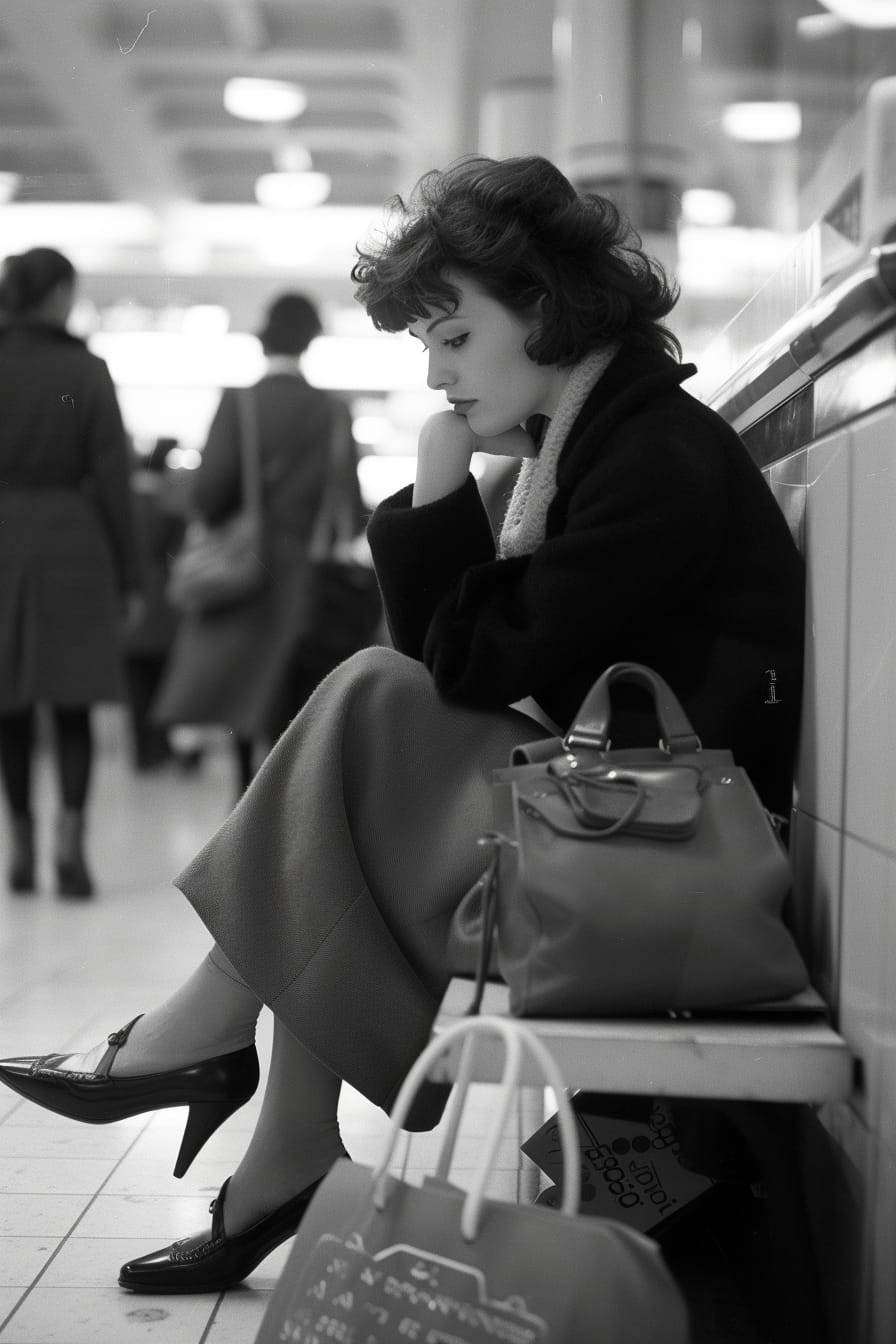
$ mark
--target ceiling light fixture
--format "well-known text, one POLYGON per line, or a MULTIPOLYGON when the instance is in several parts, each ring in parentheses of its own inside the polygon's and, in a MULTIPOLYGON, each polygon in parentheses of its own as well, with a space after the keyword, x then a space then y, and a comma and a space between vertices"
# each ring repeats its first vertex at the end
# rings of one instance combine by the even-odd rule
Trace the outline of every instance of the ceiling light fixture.
POLYGON ((332 183, 328 174, 306 170, 305 172, 278 172, 263 174, 255 182, 255 195, 259 204, 274 209, 308 209, 322 204, 329 195, 332 183))
POLYGON ((682 193, 682 217, 684 223, 702 227, 726 227, 732 223, 735 213, 735 202, 730 193, 719 189, 699 188, 689 188, 682 193))
POLYGON ((882 29, 887 28, 896 28, 896 0, 820 0, 824 7, 839 18, 857 27, 882 29))
POLYGON ((224 90, 224 108, 233 115, 246 120, 270 123, 289 121, 300 115, 307 105, 307 96, 301 87, 291 82, 265 78, 249 78, 240 77, 227 80, 224 90))
POLYGON ((0 171, 0 205, 10 202, 15 196, 21 184, 21 175, 15 172, 7 171, 0 171))
POLYGON ((849 25, 842 19, 832 12, 826 12, 800 16, 796 21, 796 32, 799 39, 807 41, 818 41, 836 36, 846 31, 849 25))
POLYGON ((801 112, 798 102, 783 101, 755 101, 732 103, 725 107, 722 114, 722 125, 726 134, 733 139, 761 143, 780 143, 792 141, 798 138, 801 132, 801 112))

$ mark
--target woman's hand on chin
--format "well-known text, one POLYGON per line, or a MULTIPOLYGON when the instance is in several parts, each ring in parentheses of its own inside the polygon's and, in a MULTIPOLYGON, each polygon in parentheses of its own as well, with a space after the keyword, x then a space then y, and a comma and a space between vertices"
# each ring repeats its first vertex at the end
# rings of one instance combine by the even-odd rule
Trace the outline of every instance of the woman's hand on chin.
POLYGON ((442 411, 429 416, 422 426, 418 441, 417 465, 412 504, 417 506, 445 496, 460 488, 468 476, 472 455, 477 449, 477 441, 464 416, 451 411, 442 411))
POLYGON ((413 505, 418 506, 446 496, 462 486, 468 474, 472 455, 478 451, 491 455, 518 458, 536 456, 537 449, 531 437, 522 426, 515 426, 495 436, 479 437, 473 433, 465 416, 452 411, 442 411, 431 415, 424 423, 419 434, 416 477, 413 494, 413 505))
POLYGON ((537 445, 522 425, 515 426, 500 434, 476 439, 476 449, 486 454, 516 458, 533 457, 537 455, 537 445))

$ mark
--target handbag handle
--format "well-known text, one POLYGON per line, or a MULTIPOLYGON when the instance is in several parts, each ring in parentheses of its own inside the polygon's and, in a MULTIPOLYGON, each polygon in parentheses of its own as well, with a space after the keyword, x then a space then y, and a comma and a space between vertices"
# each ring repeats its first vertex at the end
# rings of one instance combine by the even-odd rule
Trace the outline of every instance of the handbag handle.
POLYGON ((461 1215, 461 1234, 468 1244, 476 1240, 485 1201, 485 1190, 519 1084, 523 1046, 536 1059, 545 1080, 555 1093, 563 1158, 562 1214, 573 1217, 578 1211, 581 1194, 581 1173, 577 1127, 561 1073, 549 1051, 532 1030, 521 1023, 503 1017, 489 1016, 460 1020, 428 1043, 407 1074, 393 1106, 384 1152, 373 1174, 373 1204, 381 1212, 387 1203, 388 1168, 399 1133, 417 1091, 432 1067, 450 1044, 463 1039, 464 1047, 447 1119, 446 1134, 437 1165, 437 1175, 444 1179, 450 1166, 459 1121, 470 1082, 476 1038, 489 1034, 501 1036, 505 1047, 505 1065, 500 1085, 501 1095, 471 1188, 466 1194, 461 1215))
POLYGON ((669 754, 688 753, 701 750, 701 743, 676 696, 661 676, 650 668, 638 663, 619 662, 606 669, 593 685, 580 708, 573 725, 563 739, 563 746, 568 752, 583 747, 605 752, 609 745, 609 727, 611 714, 610 687, 621 682, 639 685, 650 693, 662 732, 660 747, 669 754))
POLYGON ((260 447, 256 398, 252 387, 237 388, 236 396, 239 430, 239 439, 244 507, 256 520, 260 528, 262 516, 262 501, 260 447))

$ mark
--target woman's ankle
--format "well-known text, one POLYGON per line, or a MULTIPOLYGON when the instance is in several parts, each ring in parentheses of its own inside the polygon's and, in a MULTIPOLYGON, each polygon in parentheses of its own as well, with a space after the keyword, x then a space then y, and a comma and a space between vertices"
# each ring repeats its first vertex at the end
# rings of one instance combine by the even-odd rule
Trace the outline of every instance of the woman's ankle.
POLYGON ((336 1161, 348 1157, 337 1128, 332 1143, 325 1149, 317 1147, 313 1157, 306 1151, 302 1151, 301 1138, 297 1142, 297 1150, 302 1152, 302 1164, 296 1165, 294 1161, 282 1168, 275 1165, 259 1166, 242 1161, 228 1184, 224 1213, 225 1234, 232 1236, 238 1235, 300 1194, 327 1174, 336 1161))
POLYGON ((131 1076, 182 1067, 244 1048, 254 1043, 256 1023, 262 1006, 262 1002, 228 965, 218 966, 210 953, 192 974, 166 1001, 141 1017, 114 1064, 113 1075, 131 1076))
POLYGON ((210 1035, 204 1032, 173 1032, 167 1024, 155 1024, 151 1012, 138 1021, 112 1062, 111 1075, 115 1077, 130 1077, 161 1073, 187 1067, 252 1046, 255 1040, 254 1024, 225 1035, 210 1035))

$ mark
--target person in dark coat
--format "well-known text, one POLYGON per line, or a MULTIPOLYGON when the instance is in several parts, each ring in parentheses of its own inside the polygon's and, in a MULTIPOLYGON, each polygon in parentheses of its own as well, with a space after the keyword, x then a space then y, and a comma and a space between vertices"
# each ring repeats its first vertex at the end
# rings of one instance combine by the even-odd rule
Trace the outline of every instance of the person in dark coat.
POLYGON ((138 771, 149 771, 168 762, 174 755, 166 730, 151 720, 151 709, 161 681, 179 623, 180 614, 170 601, 166 591, 170 573, 171 558, 181 546, 186 528, 184 512, 171 489, 171 473, 167 466, 168 455, 178 442, 175 438, 160 437, 146 456, 135 461, 132 473, 133 500, 145 599, 143 616, 126 630, 123 646, 124 667, 129 699, 133 764, 138 771))
MULTIPOLYGON (((446 946, 452 913, 484 864, 477 838, 492 825, 491 773, 546 720, 567 728, 592 684, 610 663, 643 659, 669 680, 707 746, 732 747, 773 809, 787 810, 801 687, 803 568, 785 520, 736 433, 681 387, 693 372, 664 322, 676 294, 607 199, 581 195, 546 159, 472 159, 424 177, 407 205, 396 203, 394 232, 362 252, 353 272, 359 297, 378 328, 409 331, 424 349, 430 387, 444 392, 450 408, 427 419, 420 432, 415 483, 379 504, 367 529, 395 648, 376 647, 349 658, 322 683, 276 746, 233 814, 177 880, 216 941, 208 959, 173 997, 92 1053, 61 1061, 65 1070, 109 1071, 122 1099, 139 1083, 144 1107, 162 1104, 197 1059, 234 1070, 250 1048, 262 1003, 275 1014, 272 1060, 259 1119, 246 1153, 215 1203, 212 1229, 123 1266, 119 1281, 128 1288, 209 1291, 234 1283, 296 1227, 314 1187, 342 1151, 336 1108, 342 1079, 387 1110, 424 1043, 452 970, 446 946), (523 459, 497 539, 469 467, 476 450, 523 459), (769 667, 776 669, 776 696, 768 696, 769 667)), ((68 1113, 54 1061, 0 1066, 0 1080, 68 1113)), ((636 697, 614 708, 614 743, 655 741, 656 727, 636 697)), ((422 1092, 408 1129, 436 1124, 444 1096, 422 1092)), ((235 1080, 219 1100, 238 1106, 242 1094, 235 1080)), ((195 1129, 178 1159, 181 1168, 198 1140, 195 1129)))
POLYGON ((0 396, 0 654, 0 764, 12 831, 7 881, 13 891, 32 891, 36 879, 31 770, 36 707, 50 706, 61 797, 55 852, 56 877, 60 895, 89 896, 94 888, 82 847, 92 756, 90 705, 122 698, 120 639, 123 620, 136 619, 141 596, 131 503, 127 441, 108 366, 66 330, 77 278, 69 260, 51 248, 36 248, 5 260, 0 281, 0 396))
MULTIPOLYGON (((326 481, 334 403, 327 393, 311 386, 300 371, 299 359, 322 328, 317 308, 303 295, 287 293, 272 301, 259 335, 267 362, 264 375, 254 387, 262 481, 262 510, 268 583, 250 599, 220 611, 184 615, 151 714, 159 725, 216 724, 228 726, 233 731, 240 793, 255 774, 257 749, 268 746, 283 724, 293 653, 304 624, 308 601, 309 543, 326 481)), ((193 511, 205 524, 216 525, 237 513, 243 503, 239 415, 235 389, 225 389, 213 418, 192 492, 193 511)))

